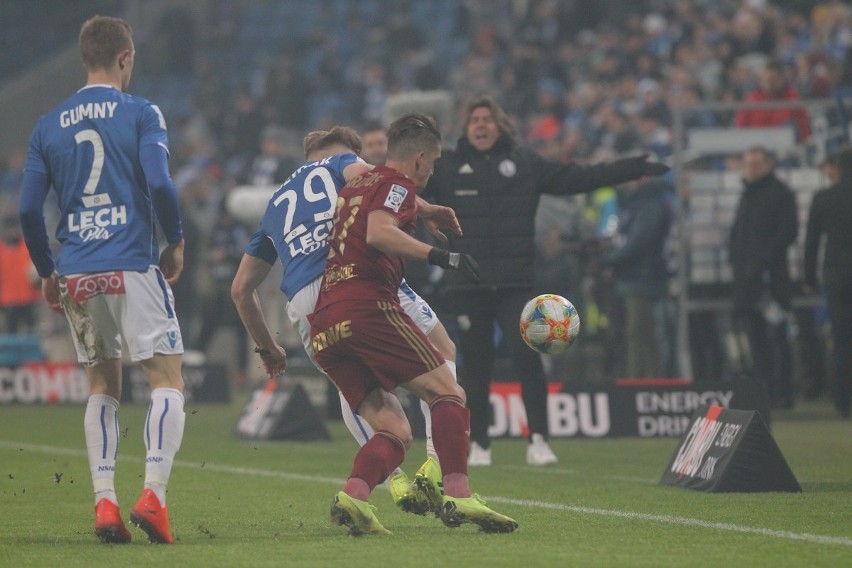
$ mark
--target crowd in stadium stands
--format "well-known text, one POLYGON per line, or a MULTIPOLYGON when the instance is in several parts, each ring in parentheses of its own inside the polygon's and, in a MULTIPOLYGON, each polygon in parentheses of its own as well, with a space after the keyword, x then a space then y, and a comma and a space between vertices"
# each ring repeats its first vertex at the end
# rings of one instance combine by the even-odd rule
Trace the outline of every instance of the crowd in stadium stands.
MULTIPOLYGON (((822 98, 852 90, 852 9, 846 3, 755 0, 512 1, 508 0, 392 0, 260 2, 208 0, 201 10, 179 3, 161 15, 156 33, 146 30, 146 58, 140 59, 131 92, 157 100, 169 122, 172 173, 186 211, 202 238, 200 256, 204 259, 223 198, 234 186, 259 181, 275 183, 302 161, 301 139, 305 131, 343 123, 358 128, 379 119, 389 96, 412 90, 447 89, 460 106, 471 95, 492 94, 511 115, 523 141, 551 159, 590 162, 648 151, 661 161, 672 156, 673 108, 703 101, 741 101, 759 91, 758 75, 768 65, 778 68, 789 90, 802 98, 822 98)), ((562 222, 541 228, 542 282, 564 283, 559 291, 583 303, 592 278, 602 278, 585 243, 607 235, 601 212, 606 199, 598 195, 581 204, 553 203, 550 210, 562 212, 562 222), (576 223, 563 222, 573 212, 576 223)), ((608 342, 619 341, 603 313, 608 302, 600 299, 601 305, 585 305, 584 336, 599 333, 608 342)), ((20 160, 9 155, 0 174, 0 192, 14 194, 20 160)), ((689 115, 695 125, 733 125, 735 116, 709 112, 689 115)), ((619 376, 619 358, 602 357, 601 376, 619 376)), ((663 341, 664 374, 678 373, 670 347, 663 341)), ((458 124, 443 124, 451 145, 461 132, 458 124)))

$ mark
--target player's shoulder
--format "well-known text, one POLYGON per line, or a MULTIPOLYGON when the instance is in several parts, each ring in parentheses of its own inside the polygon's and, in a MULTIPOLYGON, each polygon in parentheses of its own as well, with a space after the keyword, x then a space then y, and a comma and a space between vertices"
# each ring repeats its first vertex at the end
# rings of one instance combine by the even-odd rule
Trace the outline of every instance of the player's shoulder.
POLYGON ((397 170, 386 166, 377 166, 373 171, 379 174, 382 182, 386 183, 402 185, 406 187, 413 187, 413 183, 412 180, 397 170))

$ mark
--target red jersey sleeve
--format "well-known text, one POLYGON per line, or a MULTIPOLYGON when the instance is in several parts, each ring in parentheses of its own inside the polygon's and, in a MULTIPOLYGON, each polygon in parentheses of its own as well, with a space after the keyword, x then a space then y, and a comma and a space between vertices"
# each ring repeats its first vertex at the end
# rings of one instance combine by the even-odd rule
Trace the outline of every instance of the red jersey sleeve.
POLYGON ((406 180, 398 178, 388 180, 388 182, 377 187, 371 199, 370 211, 383 211, 395 217, 400 228, 408 232, 410 226, 414 225, 417 216, 416 189, 406 180))

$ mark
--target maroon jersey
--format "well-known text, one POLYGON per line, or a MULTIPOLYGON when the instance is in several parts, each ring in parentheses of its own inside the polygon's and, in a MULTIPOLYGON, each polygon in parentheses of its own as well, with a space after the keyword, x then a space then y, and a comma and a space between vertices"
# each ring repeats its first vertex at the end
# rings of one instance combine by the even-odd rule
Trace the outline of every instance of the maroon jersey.
POLYGON ((388 255, 367 244, 366 237, 368 216, 374 211, 380 211, 395 218, 400 229, 411 235, 415 230, 417 214, 416 191, 412 181, 394 169, 383 166, 379 166, 349 182, 339 193, 332 234, 329 239, 329 252, 315 313, 330 304, 345 300, 384 300, 390 302, 398 302, 398 290, 403 277, 405 262, 402 258, 388 255))

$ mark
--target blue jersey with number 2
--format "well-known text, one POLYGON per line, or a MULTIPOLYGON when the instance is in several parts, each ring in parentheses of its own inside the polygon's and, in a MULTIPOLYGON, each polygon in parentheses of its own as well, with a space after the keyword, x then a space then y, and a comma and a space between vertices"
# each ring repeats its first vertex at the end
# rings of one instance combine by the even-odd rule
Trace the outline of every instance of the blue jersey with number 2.
POLYGON ((155 210, 139 158, 140 148, 154 143, 167 149, 167 135, 165 122, 159 109, 147 100, 124 93, 110 86, 95 85, 83 88, 39 120, 31 136, 26 165, 27 170, 46 174, 58 196, 60 215, 56 236, 62 245, 57 260, 58 275, 116 270, 144 271, 158 262, 159 251, 155 231, 155 210))
POLYGON ((271 197, 259 229, 247 247, 246 253, 272 264, 279 258, 283 264, 284 272, 280 288, 289 299, 305 286, 323 274, 328 248, 328 240, 337 203, 338 192, 346 184, 343 172, 346 166, 363 161, 353 153, 345 153, 306 163, 297 169, 271 197))

